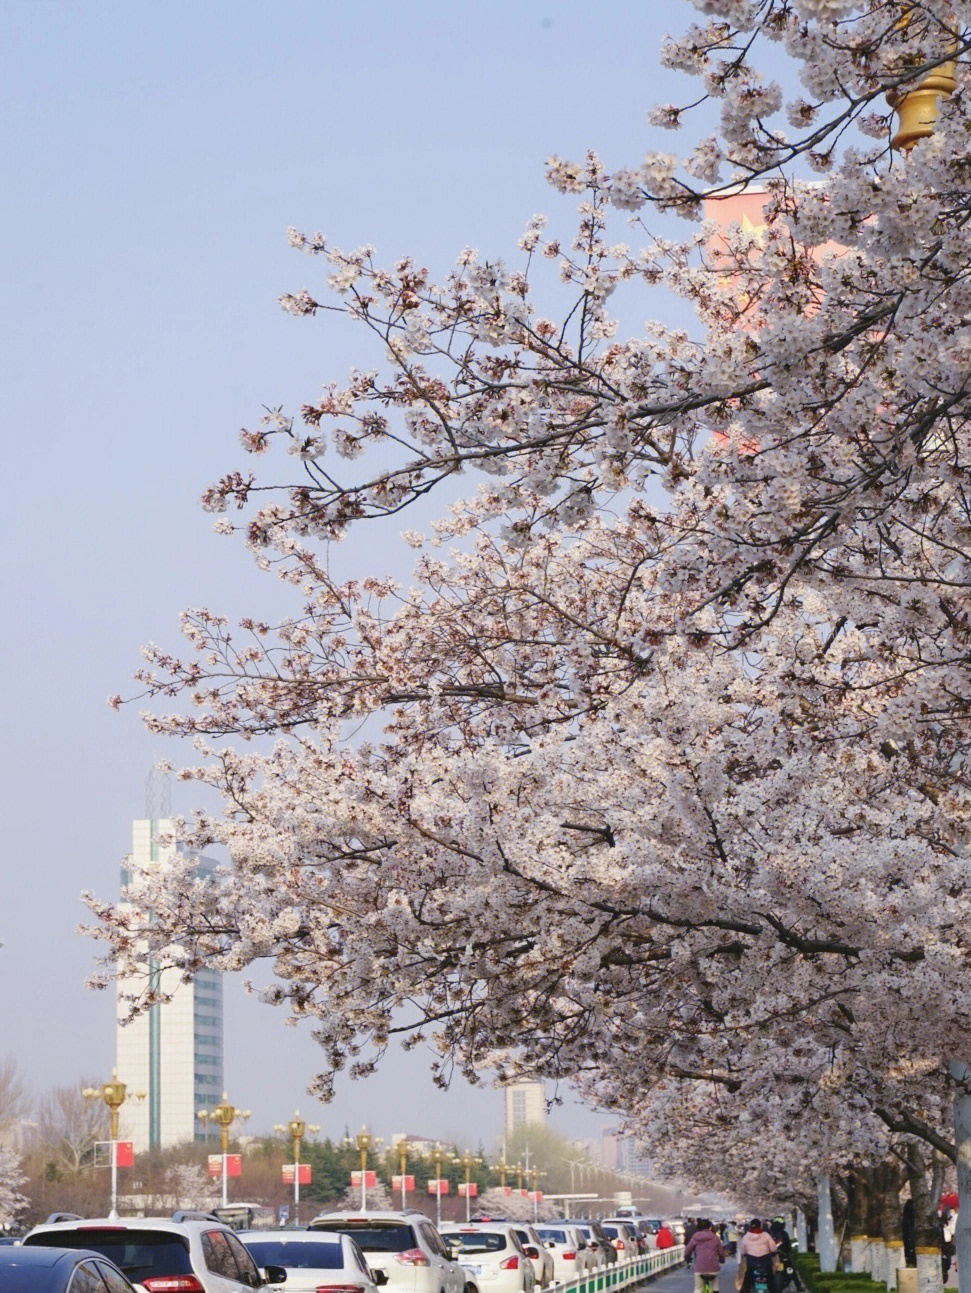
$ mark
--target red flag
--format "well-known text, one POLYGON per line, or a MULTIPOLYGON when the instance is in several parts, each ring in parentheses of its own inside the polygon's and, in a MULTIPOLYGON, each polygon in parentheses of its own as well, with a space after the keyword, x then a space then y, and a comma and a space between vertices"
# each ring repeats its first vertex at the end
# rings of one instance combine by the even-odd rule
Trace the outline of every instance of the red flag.
POLYGON ((115 1163, 117 1167, 129 1167, 133 1166, 134 1155, 133 1154, 133 1143, 129 1141, 114 1141, 115 1163))

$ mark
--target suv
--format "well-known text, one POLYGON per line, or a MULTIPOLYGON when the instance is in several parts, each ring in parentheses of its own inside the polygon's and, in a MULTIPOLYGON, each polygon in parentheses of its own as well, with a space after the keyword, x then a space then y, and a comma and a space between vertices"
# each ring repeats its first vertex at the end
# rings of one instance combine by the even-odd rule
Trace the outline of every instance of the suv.
POLYGON ((364 1215, 345 1212, 324 1213, 314 1219, 307 1228, 347 1234, 353 1238, 363 1253, 372 1272, 386 1274, 388 1289, 405 1293, 465 1293, 466 1275, 435 1227, 423 1214, 415 1210, 401 1211, 371 1211, 364 1215))
POLYGON ((583 1235, 589 1248, 593 1251, 600 1264, 616 1264, 618 1260, 618 1253, 611 1240, 606 1234, 598 1220, 581 1218, 565 1218, 563 1223, 572 1226, 583 1235))
POLYGON ((74 1218, 44 1223, 33 1228, 23 1240, 23 1246, 88 1250, 105 1256, 117 1266, 131 1282, 139 1284, 148 1293, 241 1293, 286 1282, 286 1271, 280 1267, 267 1267, 265 1281, 248 1251, 231 1228, 209 1214, 177 1212, 170 1218, 74 1218))

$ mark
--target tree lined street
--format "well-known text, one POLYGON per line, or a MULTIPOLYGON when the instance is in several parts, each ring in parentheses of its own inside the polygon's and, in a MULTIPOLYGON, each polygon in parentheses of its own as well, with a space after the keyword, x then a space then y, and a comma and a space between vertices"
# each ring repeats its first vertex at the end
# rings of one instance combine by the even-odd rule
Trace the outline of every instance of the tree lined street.
MULTIPOLYGON (((338 1073, 366 1079, 394 1046, 428 1047, 437 1084, 547 1078, 618 1117, 665 1177, 763 1214, 794 1210, 815 1219, 824 1271, 845 1262, 893 1290, 910 1247, 922 1293, 939 1286, 943 1192, 971 1197, 971 780, 971 278, 971 5, 965 0, 696 0, 665 13, 677 30, 644 55, 682 76, 684 99, 652 107, 645 156, 620 169, 594 153, 547 162, 553 216, 532 215, 514 248, 463 249, 447 269, 290 229, 298 284, 279 298, 295 327, 359 335, 361 362, 243 428, 242 453, 201 495, 219 536, 242 544, 291 599, 285 616, 257 605, 238 621, 203 607, 183 613, 184 654, 150 644, 130 694, 151 733, 185 740, 184 786, 218 807, 177 823, 186 850, 220 850, 225 865, 201 877, 189 851, 139 875, 122 898, 85 895, 106 958, 94 986, 140 979, 131 1015, 155 1005, 164 972, 260 972, 260 997, 312 1032, 321 1052, 311 1094, 329 1101, 338 1073), (416 554, 407 587, 388 575, 388 536, 416 554), (364 569, 347 575, 341 545, 364 544, 364 569)), ((963 1208, 955 1237, 962 1291, 971 1293, 971 1207, 963 1208)))

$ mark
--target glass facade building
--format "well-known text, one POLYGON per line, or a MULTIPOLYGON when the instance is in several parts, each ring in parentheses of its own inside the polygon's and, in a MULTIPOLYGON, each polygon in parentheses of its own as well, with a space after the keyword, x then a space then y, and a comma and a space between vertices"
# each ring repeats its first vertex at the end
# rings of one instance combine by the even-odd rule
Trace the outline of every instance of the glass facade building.
MULTIPOLYGON (((140 978, 118 980, 117 1072, 131 1091, 144 1091, 147 1097, 142 1103, 126 1102, 121 1111, 121 1136, 132 1141, 136 1153, 202 1139, 205 1133, 197 1112, 215 1107, 224 1088, 223 977, 213 970, 198 973, 190 983, 182 983, 177 970, 161 969, 148 960, 140 978), (125 996, 143 991, 146 984, 171 995, 171 999, 155 1005, 130 1023, 122 1023, 127 1010, 125 996)), ((170 819, 145 819, 134 820, 132 855, 122 874, 122 886, 138 887, 139 879, 186 857, 181 845, 160 842, 172 831, 170 819)), ((193 858, 197 874, 204 876, 214 865, 204 857, 193 858)))

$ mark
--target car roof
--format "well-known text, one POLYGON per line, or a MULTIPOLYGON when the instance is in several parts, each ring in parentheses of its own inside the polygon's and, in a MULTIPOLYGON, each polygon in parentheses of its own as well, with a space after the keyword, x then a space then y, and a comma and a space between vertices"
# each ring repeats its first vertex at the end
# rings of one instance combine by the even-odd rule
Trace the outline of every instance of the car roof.
POLYGON ((97 1218, 76 1218, 71 1220, 39 1224, 31 1230, 26 1238, 37 1233, 73 1232, 79 1230, 101 1230, 106 1231, 132 1229, 147 1229, 169 1231, 174 1234, 183 1234, 189 1229, 210 1229, 214 1227, 230 1230, 230 1226, 216 1219, 205 1219, 195 1218, 182 1221, 173 1221, 171 1217, 127 1217, 115 1218, 99 1217, 97 1218))
POLYGON ((440 1228, 441 1233, 454 1233, 461 1232, 473 1234, 489 1228, 508 1231, 516 1230, 516 1223, 505 1220, 496 1220, 494 1221, 473 1223, 459 1222, 443 1222, 440 1228))
POLYGON ((100 1258, 105 1261, 102 1255, 90 1250, 82 1249, 62 1248, 51 1246, 35 1246, 25 1247, 18 1245, 14 1246, 4 1246, 0 1252, 0 1266, 11 1265, 25 1265, 37 1267, 50 1267, 63 1259, 82 1260, 86 1258, 100 1258))
POLYGON ((265 1230, 244 1230, 237 1232, 240 1239, 248 1242, 266 1240, 294 1242, 309 1242, 316 1243, 331 1241, 339 1243, 351 1237, 345 1234, 346 1233, 319 1228, 312 1231, 304 1230, 279 1229, 265 1230))
POLYGON ((359 1222, 394 1221, 411 1224, 417 1219, 428 1221, 426 1215, 418 1210, 400 1211, 376 1211, 368 1210, 367 1212, 353 1211, 332 1211, 319 1214, 309 1225, 316 1227, 321 1221, 345 1222, 352 1221, 359 1222))

